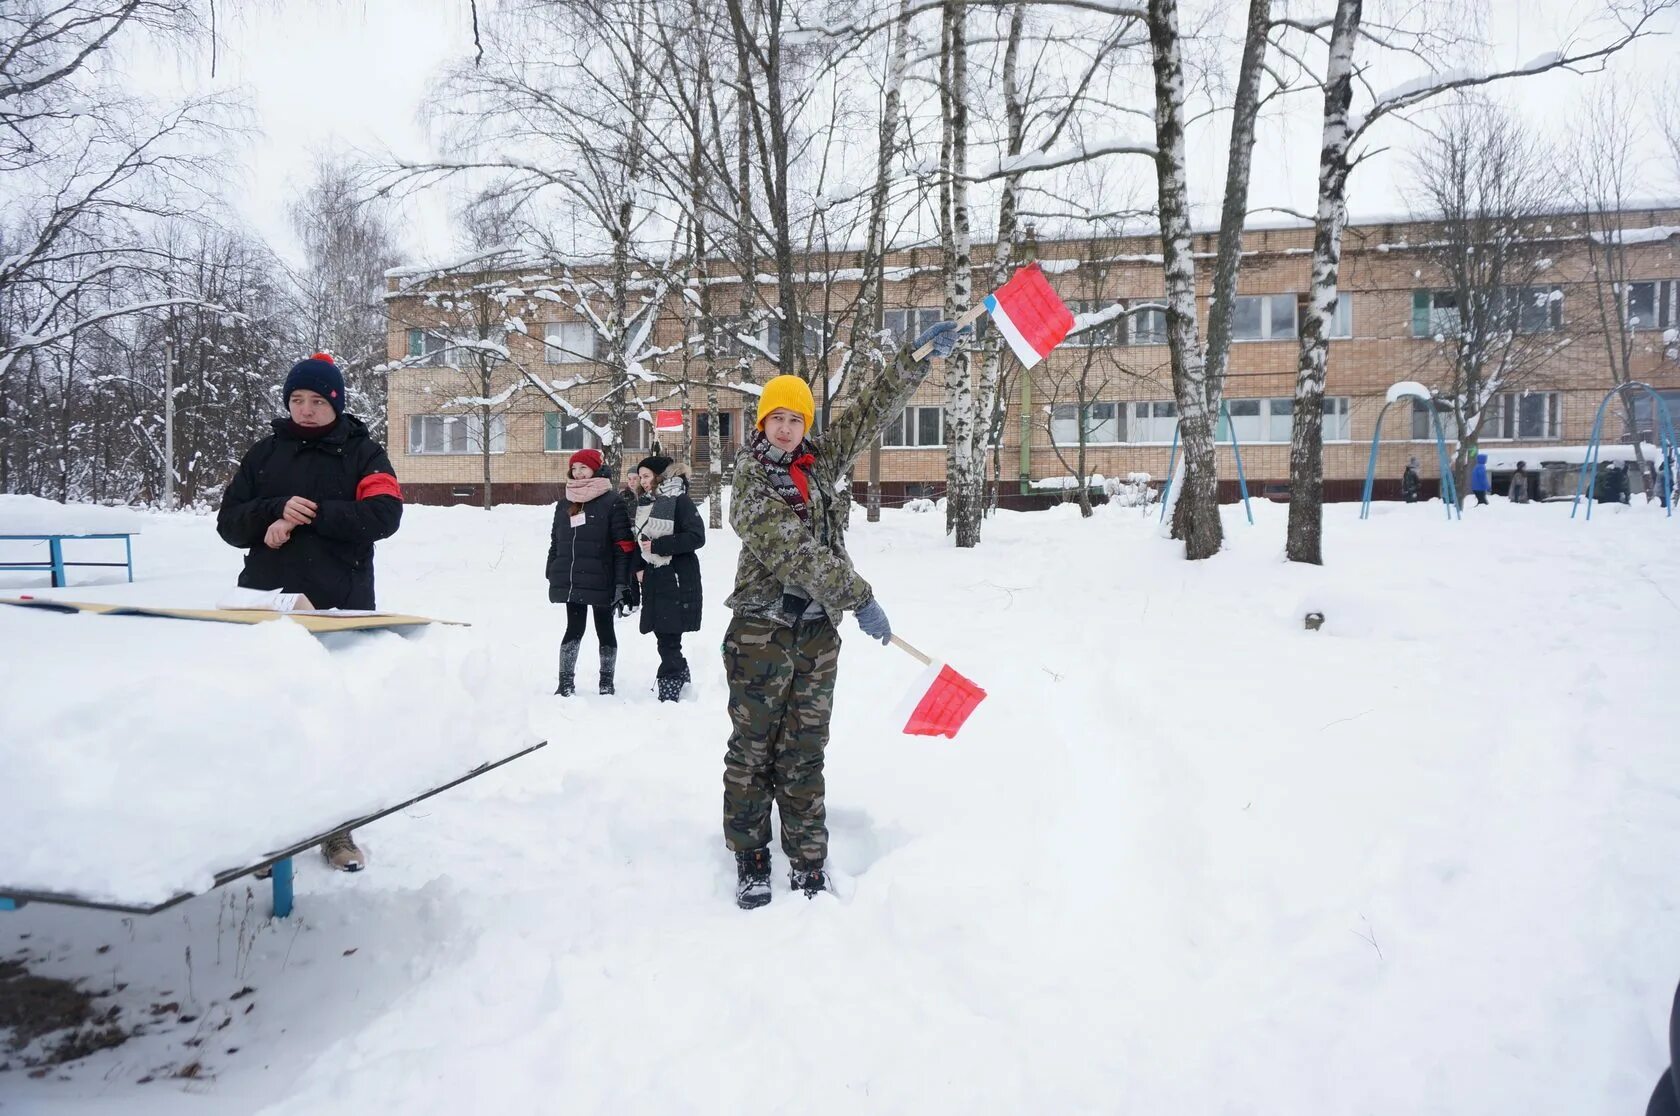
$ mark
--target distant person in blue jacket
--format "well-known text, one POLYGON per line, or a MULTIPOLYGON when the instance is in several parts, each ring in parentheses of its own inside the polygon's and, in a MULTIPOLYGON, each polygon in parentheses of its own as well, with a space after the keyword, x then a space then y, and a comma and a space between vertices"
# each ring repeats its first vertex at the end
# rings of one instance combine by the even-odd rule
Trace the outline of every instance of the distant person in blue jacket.
POLYGON ((1491 487, 1487 463, 1489 457, 1485 454, 1478 454, 1471 473, 1471 490, 1474 495, 1478 505, 1487 505, 1491 487))

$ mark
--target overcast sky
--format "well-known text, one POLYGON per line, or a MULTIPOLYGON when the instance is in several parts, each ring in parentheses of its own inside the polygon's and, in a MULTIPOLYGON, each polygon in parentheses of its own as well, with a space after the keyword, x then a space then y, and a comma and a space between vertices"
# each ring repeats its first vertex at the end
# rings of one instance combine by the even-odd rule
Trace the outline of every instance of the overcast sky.
MULTIPOLYGON (((471 18, 469 0, 259 0, 218 4, 220 46, 214 79, 207 46, 168 61, 135 79, 159 93, 240 89, 254 109, 257 134, 237 157, 242 170, 229 202, 279 250, 292 250, 285 206, 305 182, 313 151, 337 148, 422 154, 428 146, 417 115, 427 86, 441 66, 472 57, 471 18)), ((1311 95, 1295 99, 1296 107, 1262 122, 1250 204, 1312 211, 1315 185, 1319 101, 1311 95)), ((1566 29, 1579 24, 1592 5, 1548 0, 1495 0, 1486 17, 1487 66, 1512 66, 1560 45, 1566 29)), ((1408 209, 1402 188, 1403 149, 1420 135, 1416 125, 1392 123, 1375 138, 1395 148, 1358 170, 1350 188, 1356 217, 1403 213, 1408 209)), ((1508 99, 1536 123, 1555 132, 1605 78, 1555 74, 1510 86, 1508 99)), ((1673 34, 1638 44, 1611 67, 1652 100, 1663 83, 1680 74, 1680 45, 1673 34)), ((413 205, 403 224, 409 250, 417 256, 436 257, 450 250, 447 209, 440 198, 413 205)), ((1212 201, 1222 177, 1225 118, 1193 138, 1193 188, 1212 201)), ((1652 134, 1647 148, 1649 198, 1680 196, 1675 169, 1652 134)), ((1666 27, 1680 31, 1680 19, 1670 13, 1666 27)))

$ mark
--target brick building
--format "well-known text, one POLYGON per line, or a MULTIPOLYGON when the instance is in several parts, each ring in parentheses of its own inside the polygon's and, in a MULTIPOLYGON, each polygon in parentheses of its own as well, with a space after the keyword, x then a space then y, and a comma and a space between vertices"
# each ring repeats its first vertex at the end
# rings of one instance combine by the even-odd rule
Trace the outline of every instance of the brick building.
MULTIPOLYGON (((496 502, 546 502, 557 498, 568 453, 599 441, 587 421, 604 390, 591 329, 546 285, 554 274, 536 265, 502 271, 507 310, 526 327, 505 337, 508 361, 498 365, 487 394, 470 370, 474 360, 440 339, 448 312, 459 314, 464 299, 424 300, 418 269, 391 275, 389 374, 389 448, 409 498, 426 503, 474 503, 482 499, 481 426, 466 400, 492 403, 490 468, 496 502)), ((1007 387, 999 467, 1005 499, 1022 507, 1054 499, 1046 488, 1074 475, 1081 397, 1085 402, 1087 474, 1164 476, 1175 423, 1163 314, 1147 310, 1076 335, 1026 376, 1005 352, 1007 387)), ((1329 350, 1324 459, 1327 500, 1358 497, 1374 426, 1390 385, 1406 380, 1444 386, 1450 364, 1435 337, 1454 312, 1425 251, 1430 225, 1399 222, 1350 226, 1345 235, 1339 306, 1329 350)), ((1312 229, 1302 226, 1247 231, 1226 398, 1252 493, 1280 494, 1287 484, 1290 413, 1298 354, 1297 329, 1309 280, 1312 229)), ((1556 337, 1558 351, 1488 412, 1481 441, 1484 448, 1532 447, 1531 466, 1546 459, 1545 446, 1582 445, 1612 379, 1583 237, 1568 215, 1560 215, 1546 287, 1531 291, 1522 329, 1556 337)), ((1680 364, 1673 357, 1680 312, 1680 209, 1629 212, 1627 314, 1637 318, 1635 376, 1659 388, 1680 417, 1680 364)), ((1077 311, 1158 300, 1163 290, 1158 239, 1141 236, 1097 241, 1039 241, 1033 250, 1063 297, 1077 311)), ((697 477, 706 473, 706 399, 693 364, 685 372, 681 301, 670 297, 649 338, 661 354, 635 386, 641 407, 682 411, 684 431, 658 435, 663 451, 693 461, 697 477)), ((883 440, 879 473, 886 502, 942 493, 946 468, 938 369, 883 440)), ((936 249, 915 249, 888 257, 887 328, 906 334, 939 317, 943 294, 936 249)), ((1408 456, 1421 458, 1426 489, 1433 492, 1438 471, 1427 412, 1404 403, 1389 410, 1378 465, 1379 495, 1392 495, 1408 456)), ((727 463, 752 423, 753 395, 726 388, 720 392, 720 425, 727 463)), ((829 305, 846 306, 855 295, 854 259, 830 259, 813 275, 829 305)), ((1234 499, 1236 470, 1223 425, 1219 452, 1225 492, 1234 499)), ((1204 314, 1213 247, 1212 233, 1197 238, 1204 314)), ((635 459, 655 435, 645 423, 627 437, 626 456, 635 459)), ((499 343, 498 311, 482 315, 481 335, 499 343)), ((731 279, 715 287, 717 305, 733 305, 738 296, 731 279)), ((753 380, 760 382, 777 371, 769 360, 755 359, 753 380)), ((766 328, 759 340, 773 352, 778 338, 766 328)), ((807 324, 807 336, 821 348, 821 327, 807 324)), ((1624 427, 1607 425, 1606 441, 1620 440, 1624 427)), ((458 319, 446 327, 457 338, 464 330, 458 319)), ((1648 405, 1637 417, 1649 429, 1648 405)))

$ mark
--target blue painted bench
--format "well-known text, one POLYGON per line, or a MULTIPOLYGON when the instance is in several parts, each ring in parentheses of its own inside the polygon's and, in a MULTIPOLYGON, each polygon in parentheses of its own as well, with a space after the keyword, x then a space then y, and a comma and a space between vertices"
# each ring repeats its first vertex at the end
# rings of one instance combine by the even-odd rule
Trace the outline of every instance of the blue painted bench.
POLYGON ((46 543, 48 547, 47 561, 0 562, 0 570, 31 570, 50 572, 51 587, 60 588, 67 584, 66 566, 122 567, 126 569, 129 583, 134 581, 132 558, 132 536, 135 532, 121 533, 76 533, 54 534, 48 533, 0 534, 0 542, 46 543), (124 543, 125 558, 123 562, 66 561, 64 554, 64 543, 68 540, 120 540, 124 543))

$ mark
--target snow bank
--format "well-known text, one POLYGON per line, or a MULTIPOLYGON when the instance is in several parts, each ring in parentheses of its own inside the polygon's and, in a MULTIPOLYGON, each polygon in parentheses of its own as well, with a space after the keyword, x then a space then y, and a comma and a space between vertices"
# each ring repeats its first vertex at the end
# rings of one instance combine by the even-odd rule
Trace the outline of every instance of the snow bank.
POLYGON ((0 535, 46 533, 58 534, 135 533, 140 532, 143 522, 142 515, 133 509, 89 504, 68 505, 24 495, 0 495, 0 535))

